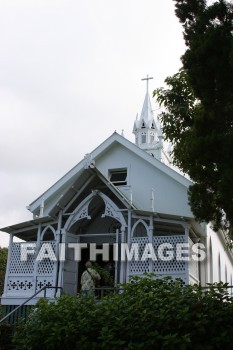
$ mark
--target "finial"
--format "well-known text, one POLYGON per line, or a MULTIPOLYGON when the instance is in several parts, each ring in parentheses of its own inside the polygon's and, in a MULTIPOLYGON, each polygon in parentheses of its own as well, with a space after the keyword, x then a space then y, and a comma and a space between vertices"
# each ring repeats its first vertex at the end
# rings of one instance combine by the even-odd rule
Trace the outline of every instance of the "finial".
POLYGON ((40 212, 39 217, 43 217, 44 209, 44 198, 43 196, 41 201, 40 208, 40 212))
POLYGON ((84 169, 93 168, 95 167, 95 160, 92 159, 92 155, 90 153, 86 153, 88 154, 85 154, 84 159, 84 166, 83 164, 84 169))
POLYGON ((147 81, 147 93, 148 91, 148 81, 151 79, 153 79, 153 77, 149 77, 148 73, 146 78, 143 78, 141 79, 142 81, 145 80, 147 81))
POLYGON ((122 129, 121 136, 125 137, 124 136, 124 129, 122 129))

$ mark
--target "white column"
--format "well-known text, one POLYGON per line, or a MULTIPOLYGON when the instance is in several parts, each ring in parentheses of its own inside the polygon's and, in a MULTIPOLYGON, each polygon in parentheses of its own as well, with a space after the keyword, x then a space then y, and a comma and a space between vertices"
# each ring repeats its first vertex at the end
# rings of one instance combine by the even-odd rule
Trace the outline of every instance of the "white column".
MULTIPOLYGON (((150 216, 150 222, 148 235, 149 243, 151 243, 153 247, 153 216, 150 216)), ((150 259, 149 264, 149 272, 152 273, 153 273, 153 263, 152 259, 150 259)))
MULTIPOLYGON (((189 243, 189 231, 190 225, 186 224, 182 226, 185 228, 185 243, 189 243)), ((185 272, 186 278, 186 283, 189 284, 189 261, 185 261, 185 268, 186 274, 185 272)))
POLYGON ((4 293, 3 293, 2 297, 6 297, 7 295, 7 288, 8 280, 10 265, 11 254, 13 242, 13 233, 10 233, 9 245, 8 249, 7 266, 5 277, 4 289, 4 293))
MULTIPOLYGON (((128 229, 127 236, 127 242, 129 249, 131 245, 131 234, 132 226, 131 228, 132 215, 130 210, 128 210, 128 226, 127 231, 128 229)), ((125 282, 128 282, 128 280, 130 272, 130 262, 128 261, 127 260, 126 265, 127 263, 126 270, 125 282)))
MULTIPOLYGON (((208 267, 210 272, 210 266, 208 266, 208 263, 207 259, 208 257, 210 261, 210 256, 207 256, 208 253, 207 248, 207 237, 205 237, 201 239, 201 243, 203 243, 205 247, 205 249, 206 257, 204 261, 200 261, 199 264, 199 277, 200 283, 202 286, 206 286, 206 284, 208 281, 208 267)), ((210 263, 212 263, 211 261, 210 263)))
POLYGON ((117 282, 118 276, 118 270, 121 263, 119 260, 118 262, 119 256, 119 231, 117 228, 116 233, 116 241, 115 243, 117 247, 117 258, 118 258, 116 261, 115 259, 115 264, 114 279, 114 286, 116 286, 118 281, 117 282))
MULTIPOLYGON (((128 272, 129 264, 127 260, 125 263, 125 261, 120 260, 120 283, 125 283, 123 282, 127 281, 128 276, 128 272)), ((122 227, 121 230, 121 243, 126 243, 125 240, 125 227, 122 227)), ((122 258, 120 254, 120 259, 122 258)))
MULTIPOLYGON (((64 261, 60 261, 59 265, 58 278, 58 287, 63 287, 63 281, 64 265, 64 261)), ((66 242, 66 231, 67 230, 63 229, 61 231, 62 238, 62 242, 60 243, 65 244, 66 242)))
MULTIPOLYGON (((35 257, 34 270, 33 276, 34 288, 34 293, 36 292, 37 288, 37 278, 38 266, 38 262, 35 257)), ((40 245, 41 231, 42 225, 43 224, 39 223, 37 233, 36 251, 36 257, 38 254, 40 249, 40 245)))
MULTIPOLYGON (((59 212, 57 229, 55 233, 56 246, 55 247, 55 253, 57 260, 56 262, 55 273, 54 277, 56 286, 58 286, 59 278, 59 268, 60 264, 59 259, 59 246, 61 235, 62 217, 62 210, 59 211, 59 212)), ((55 292, 54 295, 59 297, 61 294, 61 293, 60 289, 58 289, 56 294, 56 290, 53 292, 55 292)))

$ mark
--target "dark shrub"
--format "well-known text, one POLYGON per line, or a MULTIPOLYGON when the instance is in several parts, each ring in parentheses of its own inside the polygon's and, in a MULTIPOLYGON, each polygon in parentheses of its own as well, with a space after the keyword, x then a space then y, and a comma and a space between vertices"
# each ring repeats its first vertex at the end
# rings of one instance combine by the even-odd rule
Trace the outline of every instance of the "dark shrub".
POLYGON ((211 286, 209 290, 204 290, 197 286, 183 286, 181 281, 173 281, 169 278, 161 279, 152 279, 150 275, 144 278, 136 278, 130 283, 123 285, 124 292, 104 298, 102 302, 97 303, 93 297, 73 297, 65 295, 58 299, 57 303, 48 304, 46 300, 41 300, 36 310, 32 312, 27 322, 21 324, 14 338, 19 350, 38 350, 42 348, 46 350, 83 349, 100 349, 109 350, 130 349, 134 350, 141 349, 224 349, 231 349, 233 342, 233 307, 232 300, 226 292, 226 285, 222 284, 211 286))

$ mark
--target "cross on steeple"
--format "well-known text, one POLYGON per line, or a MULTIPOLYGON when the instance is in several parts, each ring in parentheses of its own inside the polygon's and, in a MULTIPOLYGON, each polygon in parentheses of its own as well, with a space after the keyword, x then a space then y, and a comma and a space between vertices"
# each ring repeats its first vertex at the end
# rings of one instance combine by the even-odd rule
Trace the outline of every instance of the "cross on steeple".
POLYGON ((148 88, 149 80, 152 79, 153 79, 153 77, 149 77, 149 76, 147 73, 147 77, 140 80, 146 80, 147 82, 147 91, 148 93, 148 88))

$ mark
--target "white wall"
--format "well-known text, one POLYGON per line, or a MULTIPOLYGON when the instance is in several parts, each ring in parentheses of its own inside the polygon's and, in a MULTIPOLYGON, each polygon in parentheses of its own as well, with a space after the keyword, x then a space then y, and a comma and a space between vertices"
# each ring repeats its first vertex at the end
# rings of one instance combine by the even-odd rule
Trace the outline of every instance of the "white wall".
POLYGON ((207 283, 216 282, 222 281, 227 282, 232 286, 233 280, 233 259, 230 252, 227 249, 223 240, 220 233, 217 233, 212 230, 210 225, 207 226, 207 253, 208 257, 207 272, 207 283))
MULTIPOLYGON (((188 204, 187 188, 183 185, 148 162, 126 148, 119 144, 117 144, 113 147, 102 156, 96 160, 96 166, 107 178, 108 176, 109 169, 123 168, 127 168, 129 175, 129 185, 131 186, 133 203, 139 209, 147 211, 151 211, 151 190, 154 189, 154 210, 159 213, 183 216, 188 217, 193 217, 188 204)), ((129 192, 129 187, 126 186, 126 196, 129 192)), ((123 186, 120 190, 124 191, 123 186)), ((154 159, 155 165, 157 161, 154 159)))

